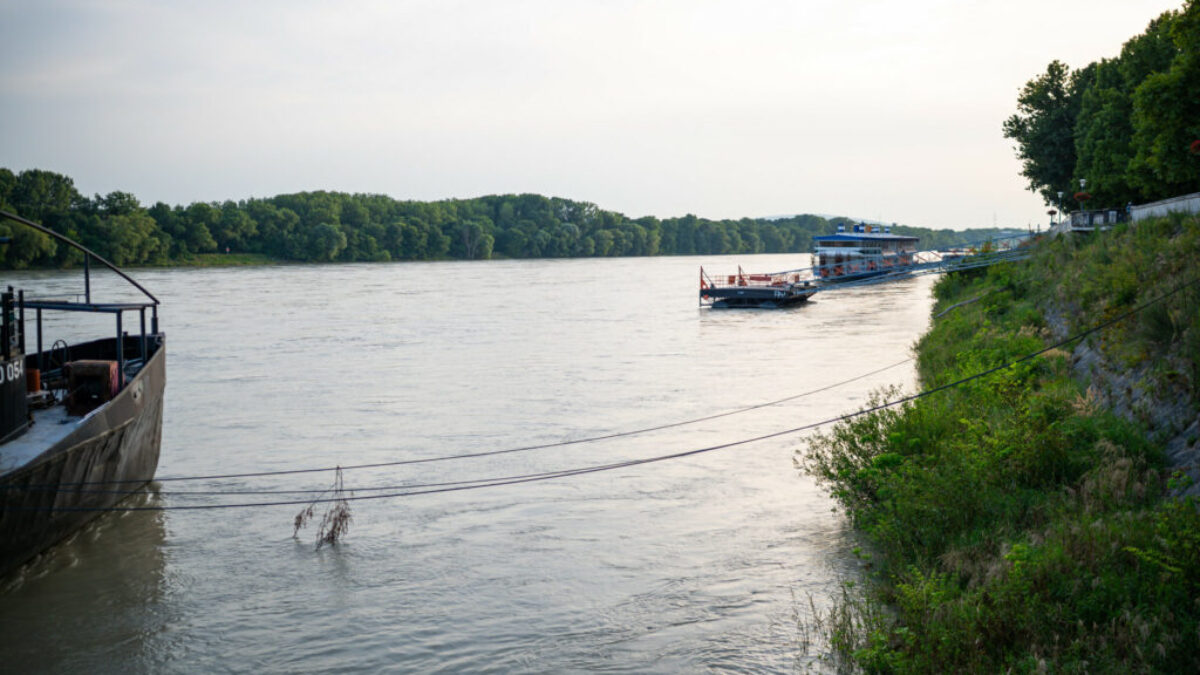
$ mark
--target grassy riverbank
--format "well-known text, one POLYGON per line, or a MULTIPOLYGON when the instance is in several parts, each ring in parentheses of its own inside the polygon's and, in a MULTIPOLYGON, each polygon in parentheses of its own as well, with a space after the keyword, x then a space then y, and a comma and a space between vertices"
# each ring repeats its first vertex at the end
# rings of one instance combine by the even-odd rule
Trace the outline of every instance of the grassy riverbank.
POLYGON ((1122 228, 1087 239, 1061 239, 1040 245, 1031 260, 946 276, 935 286, 937 319, 916 347, 922 389, 930 389, 1019 358, 1170 292, 1171 296, 1084 340, 904 406, 852 419, 812 442, 804 455, 805 467, 824 483, 871 544, 876 580, 862 595, 852 594, 823 622, 834 645, 855 664, 876 672, 1129 671, 1200 672, 1200 518, 1193 498, 1177 497, 1190 480, 1180 469, 1198 449, 1195 423, 1200 390, 1200 298, 1195 261, 1200 259, 1200 219, 1175 217, 1122 228))

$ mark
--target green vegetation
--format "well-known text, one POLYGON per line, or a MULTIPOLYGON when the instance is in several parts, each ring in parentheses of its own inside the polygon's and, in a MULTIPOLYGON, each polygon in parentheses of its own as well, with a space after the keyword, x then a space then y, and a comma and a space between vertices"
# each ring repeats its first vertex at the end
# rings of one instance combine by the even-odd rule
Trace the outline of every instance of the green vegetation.
POLYGON ((1189 0, 1180 11, 1168 11, 1150 23, 1145 32, 1126 42, 1119 56, 1093 63, 1073 72, 1058 60, 1051 63, 1044 74, 1028 82, 1018 96, 1018 113, 1003 123, 1004 136, 1015 140, 1030 190, 1040 193, 1048 205, 1059 206, 1057 192, 1064 192, 1064 205, 1074 205, 1080 179, 1086 179, 1086 190, 1093 198, 1087 206, 1107 208, 1167 198, 1196 191, 1200 185, 1200 152, 1194 144, 1200 139, 1200 0, 1189 0))
MULTIPOLYGON (((872 672, 1200 672, 1200 510, 1192 483, 1200 458, 1200 281, 1193 262, 1200 258, 1200 216, 1141 221, 1085 239, 1061 238, 1040 244, 1030 260, 948 275, 937 283, 934 327, 916 344, 920 385, 928 391, 1047 349, 1065 337, 1139 310, 1087 338, 906 404, 847 420, 811 442, 803 457, 805 468, 823 483, 872 545, 873 581, 864 588, 847 587, 833 609, 815 620, 845 662, 872 672)), ((1029 186, 1051 205, 1073 205, 1082 178, 1088 193, 1078 203, 1107 208, 1177 196, 1200 187, 1200 0, 1188 0, 1180 11, 1164 13, 1118 55, 1073 72, 1057 60, 1019 92, 1018 113, 1004 123, 1004 136, 1015 140, 1029 186)), ((900 395, 890 390, 877 394, 875 404, 900 395)))
POLYGON ((937 320, 916 347, 921 388, 930 389, 1017 359, 1181 287, 1181 291, 1086 339, 1084 350, 1097 354, 1117 372, 1136 376, 1137 384, 1109 387, 1099 377, 1082 384, 1072 366, 1074 344, 903 406, 853 418, 814 440, 804 455, 805 467, 825 485, 874 547, 875 582, 864 596, 847 595, 824 624, 836 649, 869 672, 1196 672, 1200 670, 1200 517, 1195 499, 1171 496, 1189 480, 1168 466, 1162 448, 1200 413, 1200 291, 1194 261, 1200 258, 1200 216, 1145 221, 1081 240, 1062 238, 1040 244, 1030 260, 948 275, 935 286, 937 320), (1111 412, 1123 398, 1149 401, 1121 418, 1111 412))
MULTIPOLYGON (((661 220, 654 217, 631 219, 584 202, 526 194, 431 202, 400 201, 381 195, 310 192, 224 203, 194 203, 186 207, 157 203, 145 209, 133 195, 121 191, 88 199, 80 194, 69 177, 43 170, 12 171, 0 168, 0 209, 9 210, 72 237, 118 265, 249 264, 266 260, 313 262, 562 257, 579 257, 808 252, 814 234, 828 234, 848 219, 804 215, 774 219, 708 220, 691 215, 661 220)), ((78 253, 37 232, 0 223, 0 237, 12 233, 16 244, 0 248, 0 268, 72 266, 80 261, 78 253)), ((924 246, 944 247, 993 236, 995 229, 967 233, 899 226, 894 231, 920 237, 924 246)))

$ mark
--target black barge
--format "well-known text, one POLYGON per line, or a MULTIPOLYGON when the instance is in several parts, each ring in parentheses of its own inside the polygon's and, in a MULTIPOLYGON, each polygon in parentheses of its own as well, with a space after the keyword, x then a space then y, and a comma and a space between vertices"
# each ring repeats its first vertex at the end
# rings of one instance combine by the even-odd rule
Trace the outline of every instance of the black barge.
POLYGON ((26 297, 24 291, 9 287, 2 294, 2 324, 0 328, 0 490, 0 577, 6 576, 144 487, 154 476, 159 459, 166 374, 164 336, 158 327, 158 299, 118 268, 86 248, 56 232, 1 210, 0 217, 37 230, 85 254, 83 292, 71 299, 26 297), (113 334, 68 342, 75 326, 67 320, 55 329, 68 339, 54 339, 42 321, 46 312, 109 314, 115 322, 113 334), (145 299, 132 302, 95 302, 91 292, 91 261, 106 266, 142 293, 145 299), (138 318, 133 335, 126 330, 126 315, 138 318))
POLYGON ((793 306, 807 301, 818 289, 816 281, 806 277, 799 271, 791 271, 761 274, 747 274, 739 267, 737 273, 715 279, 700 268, 700 305, 715 308, 757 308, 772 309, 793 306))

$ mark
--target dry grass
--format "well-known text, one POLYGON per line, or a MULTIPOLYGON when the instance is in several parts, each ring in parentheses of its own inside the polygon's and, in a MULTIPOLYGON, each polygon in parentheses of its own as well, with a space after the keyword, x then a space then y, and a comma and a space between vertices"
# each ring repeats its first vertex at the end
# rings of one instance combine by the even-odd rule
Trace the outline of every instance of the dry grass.
POLYGON ((1077 415, 1085 417, 1094 416, 1102 410, 1101 398, 1098 392, 1094 386, 1089 386, 1085 396, 1081 395, 1077 397, 1072 406, 1077 415))
POLYGON ((1071 353, 1060 348, 1053 348, 1041 354, 1041 358, 1049 359, 1059 357, 1067 359, 1069 361, 1071 358, 1071 353))

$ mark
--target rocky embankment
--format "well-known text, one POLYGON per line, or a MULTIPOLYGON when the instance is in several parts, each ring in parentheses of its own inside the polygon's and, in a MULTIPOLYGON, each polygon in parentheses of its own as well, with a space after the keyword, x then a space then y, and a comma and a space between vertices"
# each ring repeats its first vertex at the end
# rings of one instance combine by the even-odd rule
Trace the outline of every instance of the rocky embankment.
MULTIPOLYGON (((1082 341, 1071 352, 1072 372, 1096 403, 1122 418, 1143 426, 1151 442, 1161 444, 1165 451, 1168 469, 1182 471, 1191 478, 1191 483, 1172 490, 1178 496, 1200 496, 1200 417, 1197 413, 1197 403, 1182 378, 1163 375, 1183 372, 1187 365, 1178 354, 1162 353, 1158 359, 1131 366, 1113 362, 1093 342, 1082 341)), ((1062 340, 1069 336, 1068 324, 1061 308, 1051 308, 1044 312, 1054 340, 1062 340)))

